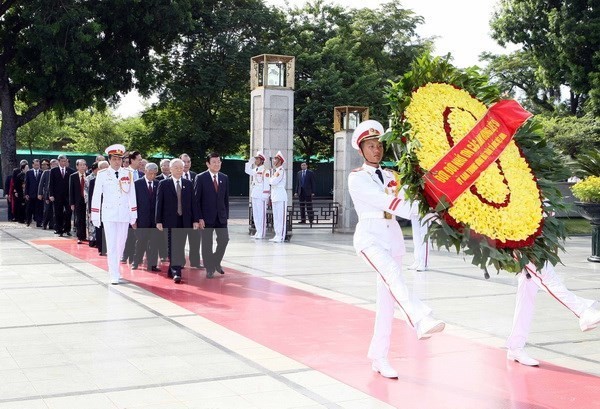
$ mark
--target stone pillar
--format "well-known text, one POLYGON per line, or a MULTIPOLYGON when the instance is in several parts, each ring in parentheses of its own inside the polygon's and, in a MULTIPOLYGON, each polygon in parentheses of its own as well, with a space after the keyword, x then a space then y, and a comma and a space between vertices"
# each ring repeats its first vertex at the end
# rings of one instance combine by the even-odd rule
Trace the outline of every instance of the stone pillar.
POLYGON ((265 54, 251 58, 251 109, 250 144, 251 156, 259 149, 267 156, 267 166, 272 167, 271 161, 277 151, 281 151, 286 160, 284 166, 287 176, 288 204, 292 201, 293 177, 292 171, 293 157, 293 118, 294 96, 294 76, 295 58, 290 56, 272 55, 265 54))
POLYGON ((353 203, 348 190, 348 175, 354 169, 360 167, 363 163, 362 157, 358 153, 351 145, 353 131, 359 123, 369 118, 369 113, 368 108, 362 107, 344 106, 334 108, 334 201, 339 203, 338 226, 336 231, 349 233, 353 233, 358 220, 353 203))

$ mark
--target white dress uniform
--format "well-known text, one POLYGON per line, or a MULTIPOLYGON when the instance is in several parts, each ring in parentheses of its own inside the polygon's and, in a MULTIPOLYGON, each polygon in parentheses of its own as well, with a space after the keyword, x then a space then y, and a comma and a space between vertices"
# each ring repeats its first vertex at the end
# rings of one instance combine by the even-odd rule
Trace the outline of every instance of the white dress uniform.
POLYGON ((547 263, 541 271, 536 271, 536 267, 531 262, 522 273, 518 273, 518 286, 512 330, 505 345, 509 351, 517 351, 523 349, 527 341, 533 318, 535 298, 539 288, 541 288, 566 307, 579 319, 580 327, 582 331, 593 329, 600 319, 600 314, 594 307, 597 301, 579 297, 566 288, 551 264, 547 263), (526 278, 528 272, 531 278, 526 278))
MULTIPOLYGON (((266 232, 266 219, 267 203, 270 195, 269 172, 264 165, 254 166, 254 162, 252 160, 245 164, 245 173, 252 177, 251 184, 251 193, 250 193, 252 204, 253 214, 253 218, 256 229, 256 233, 251 238, 261 239, 265 238, 266 232)), ((259 151, 255 157, 259 157, 265 160, 264 155, 259 151)))
MULTIPOLYGON (((275 237, 269 241, 277 242, 283 242, 285 239, 287 226, 286 219, 287 200, 286 181, 287 183, 286 173, 283 165, 271 170, 271 177, 269 181, 271 188, 271 198, 273 214, 273 221, 275 237)), ((284 159, 280 151, 276 156, 280 158, 284 163, 284 159)))
MULTIPOLYGON (((373 370, 380 372, 383 376, 391 378, 399 376, 387 362, 395 305, 399 306, 407 319, 408 323, 415 328, 419 339, 428 337, 444 328, 444 323, 430 317, 431 309, 410 292, 402 276, 402 258, 405 253, 405 247, 401 229, 394 216, 408 218, 416 211, 417 205, 405 200, 403 190, 399 188, 394 174, 390 171, 370 166, 366 164, 350 173, 348 180, 349 192, 359 219, 355 231, 353 242, 357 254, 372 268, 377 272, 377 296, 376 317, 374 332, 367 356, 373 361, 373 370), (379 179, 378 170, 384 180, 379 179)), ((383 127, 378 122, 370 120, 362 123, 354 130, 352 145, 358 150, 363 139, 378 137, 383 133, 383 127), (365 129, 374 126, 378 129, 365 129)))
POLYGON ((104 222, 104 231, 106 236, 108 265, 111 283, 118 284, 120 276, 120 259, 124 249, 129 225, 135 223, 137 219, 137 204, 132 172, 124 168, 120 168, 116 171, 111 167, 98 172, 96 179, 91 208, 91 216, 93 224, 97 227, 104 222))
POLYGON ((410 270, 424 271, 428 269, 429 263, 429 253, 430 243, 428 239, 426 240, 428 229, 430 222, 428 215, 423 218, 419 215, 418 211, 413 212, 410 217, 413 238, 414 254, 414 263, 407 268, 410 270))

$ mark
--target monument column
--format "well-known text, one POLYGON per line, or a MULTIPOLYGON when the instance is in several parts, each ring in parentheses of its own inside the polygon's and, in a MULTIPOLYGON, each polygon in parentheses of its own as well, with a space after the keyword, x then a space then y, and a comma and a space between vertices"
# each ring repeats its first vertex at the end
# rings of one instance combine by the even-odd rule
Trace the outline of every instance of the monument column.
POLYGON ((352 135, 355 128, 361 122, 369 119, 369 111, 367 107, 347 106, 334 107, 334 201, 339 203, 338 227, 335 231, 353 233, 358 220, 348 189, 348 175, 352 170, 361 166, 363 162, 362 158, 351 145, 352 135))
POLYGON ((251 156, 258 150, 262 150, 267 157, 266 166, 272 168, 272 160, 278 151, 281 151, 286 160, 284 166, 287 176, 286 188, 288 195, 288 203, 291 204, 292 194, 293 135, 294 80, 295 58, 290 56, 263 54, 251 58, 251 111, 250 144, 251 156))

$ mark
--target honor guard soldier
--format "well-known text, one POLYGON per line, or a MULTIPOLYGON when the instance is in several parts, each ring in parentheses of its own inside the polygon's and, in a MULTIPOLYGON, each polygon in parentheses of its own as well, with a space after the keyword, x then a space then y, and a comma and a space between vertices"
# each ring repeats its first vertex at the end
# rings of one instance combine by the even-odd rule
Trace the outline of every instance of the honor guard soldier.
POLYGON ((271 171, 271 177, 269 181, 271 188, 271 198, 273 214, 273 221, 275 236, 268 241, 275 242, 282 242, 285 240, 286 232, 286 219, 287 199, 286 182, 287 180, 285 170, 283 166, 285 159, 280 151, 278 151, 274 158, 274 164, 275 168, 271 171))
POLYGON ((253 159, 245 164, 245 173, 252 177, 251 184, 251 194, 253 218, 256 232, 251 238, 258 239, 264 239, 266 232, 266 217, 267 203, 270 195, 269 172, 264 165, 266 159, 262 151, 258 151, 253 159))
POLYGON ((390 364, 387 357, 390 345, 390 340, 395 304, 399 306, 406 317, 407 321, 416 331, 417 339, 424 339, 444 329, 444 323, 431 317, 431 309, 410 292, 402 276, 402 258, 405 253, 403 235, 395 216, 408 217, 415 207, 406 200, 393 172, 380 168, 384 150, 379 138, 384 133, 383 127, 378 121, 368 120, 359 124, 353 133, 352 145, 364 159, 364 164, 350 174, 348 180, 349 192, 359 219, 354 236, 353 241, 356 252, 367 264, 377 272, 377 302, 374 332, 369 349, 368 356, 372 361, 372 369, 387 378, 397 378, 398 374, 390 364))
POLYGON ((129 225, 136 229, 137 211, 137 205, 132 170, 121 167, 125 146, 118 144, 108 146, 105 151, 109 158, 110 166, 97 174, 91 208, 91 216, 94 226, 99 227, 103 223, 106 240, 108 264, 111 284, 118 284, 120 277, 120 265, 119 261, 124 249, 129 225))

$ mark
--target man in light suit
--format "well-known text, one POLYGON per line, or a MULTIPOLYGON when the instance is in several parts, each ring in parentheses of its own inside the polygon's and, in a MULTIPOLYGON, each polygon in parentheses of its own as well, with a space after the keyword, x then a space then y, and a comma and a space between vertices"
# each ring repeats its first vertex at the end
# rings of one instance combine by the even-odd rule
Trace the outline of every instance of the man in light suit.
POLYGON ((25 187, 26 213, 26 223, 28 227, 31 223, 32 219, 36 222, 36 227, 42 227, 43 211, 43 201, 38 200, 37 193, 39 188, 39 184, 41 179, 42 171, 40 168, 40 159, 33 159, 32 164, 32 168, 27 173, 25 179, 25 187))
POLYGON ((61 237, 65 234, 71 237, 71 210, 69 204, 69 177, 75 171, 68 167, 68 161, 66 155, 62 154, 58 156, 59 166, 50 170, 49 191, 49 198, 54 206, 55 228, 56 233, 61 237))
POLYGON ((142 262, 145 253, 146 254, 147 270, 154 272, 161 272, 157 265, 158 247, 162 242, 162 234, 156 227, 155 217, 156 203, 156 196, 159 182, 154 179, 158 171, 158 166, 153 163, 148 163, 145 167, 143 177, 134 182, 136 193, 136 198, 138 209, 138 213, 136 235, 137 238, 134 257, 134 261, 132 264, 132 269, 137 269, 142 262))
POLYGON ((301 217, 300 223, 306 223, 306 210, 308 210, 308 215, 309 221, 312 225, 314 214, 312 204, 312 200, 314 196, 316 188, 316 181, 314 173, 308 169, 307 163, 301 163, 301 169, 297 175, 297 184, 294 196, 295 195, 299 198, 301 217))
POLYGON ((171 177, 160 182, 158 186, 155 216, 156 226, 158 230, 168 229, 169 256, 170 262, 168 276, 173 278, 175 283, 181 283, 181 269, 185 262, 185 242, 189 229, 198 229, 198 211, 194 198, 193 185, 191 181, 182 178, 184 165, 181 159, 172 159, 170 165, 171 177))
POLYGON ((229 239, 227 224, 229 216, 229 185, 227 175, 220 172, 222 162, 219 154, 214 152, 207 156, 206 163, 208 170, 196 176, 194 184, 194 192, 199 214, 199 226, 202 231, 202 256, 206 270, 206 278, 213 278, 215 270, 224 275, 221 264, 229 239), (213 251, 213 233, 216 233, 217 248, 213 251))

